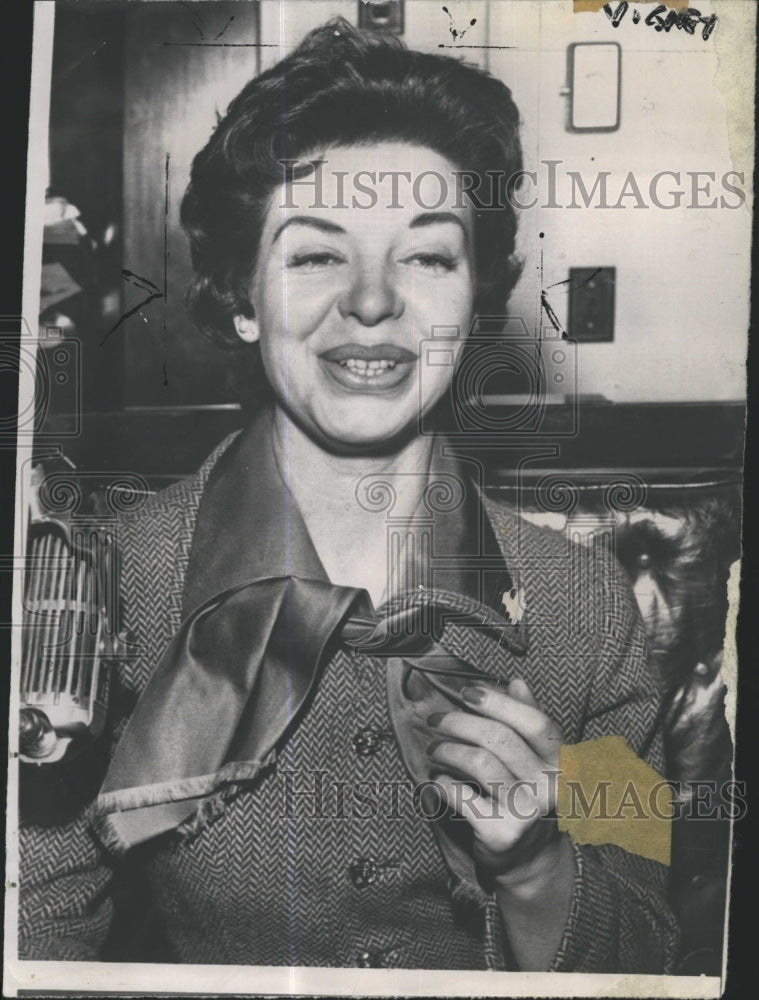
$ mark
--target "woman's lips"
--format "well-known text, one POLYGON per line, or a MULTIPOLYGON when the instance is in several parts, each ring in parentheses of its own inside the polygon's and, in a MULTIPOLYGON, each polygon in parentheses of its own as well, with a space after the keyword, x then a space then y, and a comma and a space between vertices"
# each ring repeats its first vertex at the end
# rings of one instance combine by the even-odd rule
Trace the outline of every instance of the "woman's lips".
POLYGON ((325 370, 338 384, 353 391, 379 393, 394 389, 410 375, 418 355, 407 349, 393 344, 364 345, 354 344, 345 344, 322 353, 319 357, 325 370))
POLYGON ((417 354, 403 347, 389 343, 384 343, 373 345, 364 345, 353 343, 347 343, 324 352, 319 356, 324 360, 331 362, 342 363, 351 360, 370 362, 389 361, 396 364, 413 362, 419 358, 417 354))

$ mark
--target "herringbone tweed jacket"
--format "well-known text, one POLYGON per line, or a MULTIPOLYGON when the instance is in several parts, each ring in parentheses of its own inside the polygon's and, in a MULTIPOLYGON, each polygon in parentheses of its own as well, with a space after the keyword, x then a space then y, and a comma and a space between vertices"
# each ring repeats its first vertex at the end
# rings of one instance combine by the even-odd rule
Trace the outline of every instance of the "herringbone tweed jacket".
MULTIPOLYGON (((189 833, 164 835, 133 851, 127 861, 150 888, 129 919, 162 928, 168 951, 124 954, 123 959, 225 964, 474 969, 514 967, 494 899, 457 882, 448 871, 429 824, 410 808, 409 782, 392 735, 381 660, 337 649, 326 665, 308 712, 278 750, 276 762, 253 782, 238 785, 189 833)), ((623 736, 633 751, 662 772, 661 741, 657 731, 660 685, 647 660, 643 629, 629 588, 605 550, 574 546, 558 534, 528 524, 490 500, 486 508, 509 569, 520 579, 529 607, 526 649, 493 654, 493 643, 477 648, 478 634, 447 626, 445 644, 496 677, 522 676, 569 743, 612 734, 623 736)), ((170 487, 120 522, 122 623, 131 635, 132 652, 115 671, 109 742, 114 749, 136 701, 180 623, 184 581, 199 505, 210 470, 231 439, 226 439, 194 476, 170 487)), ((20 838, 19 958, 101 960, 114 916, 124 904, 124 879, 119 880, 120 862, 106 853, 82 812, 60 826, 23 825, 20 838)), ((665 973, 674 965, 677 931, 665 899, 666 868, 614 846, 575 846, 576 874, 570 917, 551 969, 558 971, 665 973)))

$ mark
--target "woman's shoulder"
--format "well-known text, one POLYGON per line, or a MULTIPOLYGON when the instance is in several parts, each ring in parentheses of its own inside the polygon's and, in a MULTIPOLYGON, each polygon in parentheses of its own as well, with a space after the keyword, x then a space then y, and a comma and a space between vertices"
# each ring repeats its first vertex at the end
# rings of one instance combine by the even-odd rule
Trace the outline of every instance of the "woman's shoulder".
POLYGON ((537 578, 550 585, 560 577, 565 586, 570 579, 585 592, 601 593, 609 600, 631 603, 632 593, 629 578, 615 557, 613 540, 606 531, 584 531, 569 530, 565 517, 557 512, 553 525, 549 524, 550 512, 543 514, 519 510, 515 505, 488 493, 484 498, 485 507, 507 564, 527 574, 533 581, 537 578))
POLYGON ((126 689, 141 691, 172 636, 181 624, 184 581, 192 546, 195 526, 204 488, 215 464, 234 439, 233 433, 221 442, 202 463, 195 473, 150 496, 136 509, 122 514, 116 522, 114 542, 118 555, 118 601, 120 625, 130 638, 131 654, 121 664, 121 685, 126 689))
POLYGON ((123 512, 119 519, 120 525, 125 531, 141 530, 145 525, 172 519, 179 511, 184 515, 194 516, 200 504, 205 486, 212 470, 216 463, 240 432, 234 431, 221 441, 203 461, 196 471, 159 491, 151 494, 139 505, 123 512))
POLYGON ((215 464, 239 432, 235 432, 223 440, 205 459, 196 472, 147 497, 144 502, 120 515, 115 524, 115 544, 119 557, 122 601, 127 605, 139 603, 144 595, 150 594, 155 603, 164 599, 159 595, 168 590, 181 596, 184 574, 192 545, 197 516, 206 483, 215 464))
POLYGON ((538 522, 522 511, 513 503, 493 493, 486 493, 483 497, 483 502, 490 521, 505 557, 530 553, 537 555, 542 553, 548 556, 566 555, 575 545, 561 529, 559 522, 554 526, 538 522))

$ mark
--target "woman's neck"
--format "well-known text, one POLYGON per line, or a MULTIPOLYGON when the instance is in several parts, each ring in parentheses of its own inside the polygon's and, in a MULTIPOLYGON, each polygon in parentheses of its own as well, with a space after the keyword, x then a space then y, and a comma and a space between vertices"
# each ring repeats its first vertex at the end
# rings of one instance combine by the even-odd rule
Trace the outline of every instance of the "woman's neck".
POLYGON ((428 480, 434 440, 431 436, 415 436, 390 455, 338 455, 326 452, 278 409, 273 424, 273 446, 280 472, 302 515, 318 554, 331 581, 336 584, 362 587, 368 590, 374 602, 378 603, 386 596, 387 574, 387 519, 390 514, 394 523, 412 518, 419 508, 428 480))
POLYGON ((377 523, 378 507, 365 494, 373 483, 379 484, 385 476, 390 481, 396 498, 392 510, 393 518, 411 517, 418 506, 428 482, 433 440, 430 436, 415 436, 391 454, 371 455, 340 455, 327 452, 278 409, 273 424, 273 443, 276 459, 284 480, 307 521, 320 517, 327 519, 340 515, 341 523, 377 523))

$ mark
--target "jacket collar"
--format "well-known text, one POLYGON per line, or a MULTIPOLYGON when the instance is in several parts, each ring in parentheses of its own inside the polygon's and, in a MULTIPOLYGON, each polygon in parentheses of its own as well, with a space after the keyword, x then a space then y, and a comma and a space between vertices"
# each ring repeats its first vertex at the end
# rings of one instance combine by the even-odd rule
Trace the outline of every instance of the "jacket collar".
POLYGON ((294 576, 328 582, 327 577, 296 504, 281 477, 274 453, 272 439, 273 412, 268 407, 236 438, 215 464, 205 487, 198 512, 184 588, 183 618, 216 594, 253 579, 294 576))

